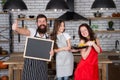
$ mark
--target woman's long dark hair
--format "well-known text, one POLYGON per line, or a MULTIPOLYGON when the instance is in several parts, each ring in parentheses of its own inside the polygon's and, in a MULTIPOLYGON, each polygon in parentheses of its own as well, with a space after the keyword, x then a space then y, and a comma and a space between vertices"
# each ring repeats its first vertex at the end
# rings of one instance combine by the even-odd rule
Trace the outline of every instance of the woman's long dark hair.
POLYGON ((88 40, 94 41, 92 40, 96 40, 95 33, 94 32, 88 24, 84 23, 80 25, 78 30, 78 34, 80 39, 85 40, 85 42, 90 41, 88 40), (81 26, 82 27, 86 27, 88 31, 90 38, 90 39, 87 38, 82 36, 82 35, 80 31, 81 26))
POLYGON ((54 27, 52 32, 51 35, 50 35, 52 40, 54 40, 54 49, 57 49, 58 47, 56 43, 57 37, 57 33, 62 22, 63 22, 65 21, 56 19, 54 23, 54 27))

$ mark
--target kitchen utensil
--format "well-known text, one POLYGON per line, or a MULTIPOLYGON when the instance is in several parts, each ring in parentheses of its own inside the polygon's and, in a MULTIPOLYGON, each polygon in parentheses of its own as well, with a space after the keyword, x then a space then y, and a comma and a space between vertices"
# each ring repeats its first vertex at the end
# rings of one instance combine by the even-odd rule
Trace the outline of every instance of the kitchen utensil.
POLYGON ((94 13, 94 17, 101 17, 103 13, 101 13, 98 11, 94 13))
POLYGON ((89 47, 87 46, 80 46, 80 47, 77 45, 72 46, 73 49, 81 49, 89 47))
POLYGON ((24 14, 20 14, 19 13, 18 18, 25 18, 25 15, 24 14))
POLYGON ((29 18, 34 18, 36 16, 32 15, 29 15, 29 18))

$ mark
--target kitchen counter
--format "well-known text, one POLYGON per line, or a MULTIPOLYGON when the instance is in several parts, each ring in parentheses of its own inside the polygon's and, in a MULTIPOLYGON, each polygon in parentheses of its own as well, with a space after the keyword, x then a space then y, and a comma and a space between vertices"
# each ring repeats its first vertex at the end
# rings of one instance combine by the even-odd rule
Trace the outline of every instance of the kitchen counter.
MULTIPOLYGON (((97 54, 100 55, 120 55, 120 53, 116 53, 115 51, 102 51, 104 52, 97 54)), ((12 57, 17 56, 23 56, 23 52, 14 52, 13 54, 12 52, 10 56, 12 57)), ((76 52, 77 53, 73 53, 73 55, 80 55, 80 53, 76 52)))
MULTIPOLYGON (((102 51, 104 52, 97 54, 100 56, 120 56, 120 53, 116 53, 115 51, 102 51)), ((80 53, 76 52, 72 54, 76 56, 79 55, 80 55, 80 53)))
MULTIPOLYGON (((112 60, 113 63, 120 63, 120 53, 116 53, 115 51, 103 51, 103 52, 98 54, 98 58, 107 58, 111 60, 112 60)), ((79 53, 73 53, 74 56, 76 61, 78 62, 80 60, 81 54, 79 53)))
POLYGON ((114 51, 103 51, 102 54, 98 54, 101 55, 109 55, 107 56, 112 55, 110 56, 114 55, 113 56, 117 55, 120 56, 120 52, 118 53, 117 53, 114 51))
MULTIPOLYGON (((9 66, 9 80, 14 80, 14 76, 18 77, 17 78, 17 80, 21 80, 21 72, 23 68, 24 60, 23 56, 22 55, 24 54, 19 53, 15 54, 17 53, 14 53, 10 55, 10 59, 8 61, 4 62, 4 64, 8 64, 9 66), (14 74, 14 70, 18 71, 17 72, 17 75, 14 74)), ((101 74, 102 76, 102 80, 106 80, 106 75, 107 71, 106 68, 107 64, 112 63, 112 61, 106 58, 99 58, 99 69, 103 70, 102 71, 101 74)))

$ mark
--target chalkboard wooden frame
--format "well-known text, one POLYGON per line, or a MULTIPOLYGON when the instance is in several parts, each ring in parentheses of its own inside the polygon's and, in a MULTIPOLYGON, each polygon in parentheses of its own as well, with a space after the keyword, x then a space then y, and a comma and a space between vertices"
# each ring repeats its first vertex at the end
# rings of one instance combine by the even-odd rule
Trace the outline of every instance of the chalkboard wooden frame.
POLYGON ((53 47, 54 41, 49 39, 44 39, 32 37, 26 37, 26 41, 25 46, 24 53, 23 57, 26 58, 34 59, 46 61, 51 61, 51 57, 49 53, 52 48, 53 50, 53 47))

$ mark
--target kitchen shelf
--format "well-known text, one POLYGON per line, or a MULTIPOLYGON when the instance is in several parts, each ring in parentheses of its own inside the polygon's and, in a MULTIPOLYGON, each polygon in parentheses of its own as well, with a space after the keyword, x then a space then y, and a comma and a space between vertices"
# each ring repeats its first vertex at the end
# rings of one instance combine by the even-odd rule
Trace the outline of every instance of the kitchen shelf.
POLYGON ((90 17, 87 19, 91 20, 95 20, 108 19, 120 19, 120 17, 90 17))
POLYGON ((0 40, 0 44, 2 41, 2 43, 5 42, 9 42, 9 40, 0 40))
POLYGON ((4 28, 9 29, 9 27, 4 27, 6 26, 2 27, 0 25, 0 28, 4 28))
POLYGON ((93 32, 98 33, 102 33, 100 32, 105 33, 119 33, 120 31, 120 30, 96 30, 93 32))
MULTIPOLYGON (((18 21, 25 20, 36 20, 36 18, 17 18, 18 21)), ((55 20, 57 18, 48 18, 48 20, 55 20)))
POLYGON ((8 14, 8 12, 0 12, 0 14, 8 14))
POLYGON ((9 57, 8 54, 3 55, 1 54, 0 53, 0 57, 9 57))
MULTIPOLYGON (((94 20, 107 19, 120 19, 120 17, 88 17, 89 20, 94 20)), ((36 20, 36 18, 17 18, 18 21, 23 20, 36 20)), ((55 20, 57 18, 48 18, 48 20, 55 20)))
MULTIPOLYGON (((118 19, 116 20, 120 19, 120 17, 89 17, 88 20, 89 18, 89 23, 91 26, 92 22, 92 21, 99 20, 105 20, 105 19, 109 20, 113 20, 118 19)), ((94 30, 95 33, 120 33, 120 29, 116 29, 118 30, 94 30)), ((108 24, 107 22, 106 24, 108 24)))

